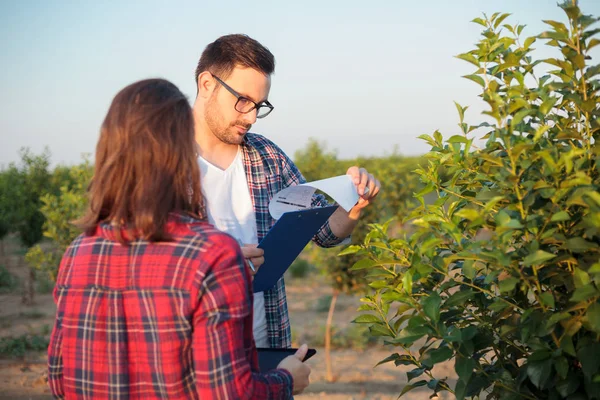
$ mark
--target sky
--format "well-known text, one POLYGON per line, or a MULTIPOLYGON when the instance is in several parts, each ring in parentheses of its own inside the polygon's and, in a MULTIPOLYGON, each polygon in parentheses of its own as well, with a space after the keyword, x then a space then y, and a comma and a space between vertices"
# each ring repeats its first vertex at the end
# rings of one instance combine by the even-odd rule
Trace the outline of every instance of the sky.
MULTIPOLYGON (((466 122, 479 123, 485 106, 478 97, 480 87, 460 76, 472 73, 474 66, 453 56, 472 49, 479 38, 481 27, 469 21, 485 12, 489 15, 497 11, 513 13, 505 22, 525 24, 524 37, 537 34, 547 29, 543 19, 566 20, 556 0, 389 0, 215 1, 96 1, 18 1, 2 0, 0 4, 0 166, 19 160, 19 148, 28 147, 36 154, 49 147, 53 165, 81 163, 83 154, 93 154, 102 121, 115 94, 126 85, 145 78, 162 77, 175 83, 193 103, 196 94, 194 72, 199 56, 206 45, 225 33, 245 33, 256 39, 272 51, 277 61, 269 100, 276 108, 267 118, 258 121, 251 130, 269 137, 291 156, 315 137, 342 158, 361 156, 383 156, 394 151, 407 155, 426 153, 430 149, 418 136, 439 130, 447 137, 458 133, 458 117, 453 101, 469 106, 466 122)), ((579 0, 583 13, 600 17, 600 0, 579 0)), ((549 54, 539 40, 535 45, 541 57, 549 54)), ((592 62, 598 63, 598 51, 592 62)))

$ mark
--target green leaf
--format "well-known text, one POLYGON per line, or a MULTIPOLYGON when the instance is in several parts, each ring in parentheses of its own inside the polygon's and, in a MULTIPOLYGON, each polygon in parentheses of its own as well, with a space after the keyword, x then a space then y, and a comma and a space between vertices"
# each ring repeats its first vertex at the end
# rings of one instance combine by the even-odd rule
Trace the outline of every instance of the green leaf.
POLYGON ((440 314, 440 310, 441 298, 438 293, 434 292, 423 300, 422 303, 424 313, 436 324, 439 320, 440 314))
POLYGON ((524 46, 522 46, 526 49, 528 49, 531 45, 532 44, 536 41, 536 37, 528 37, 524 42, 524 46))
POLYGON ((566 247, 570 250, 576 253, 583 253, 589 250, 598 248, 596 244, 589 242, 584 239, 580 237, 573 237, 575 238, 568 239, 566 243, 566 247))
POLYGON ((557 101, 557 98, 551 97, 550 97, 542 103, 539 107, 540 112, 544 115, 548 114, 548 113, 557 101))
POLYGON ((589 306, 586 313, 586 316, 591 328, 595 331, 595 332, 600 334, 600 305, 596 302, 589 306))
POLYGON ((377 265, 377 262, 373 260, 369 259, 365 258, 367 259, 362 259, 356 262, 350 269, 351 271, 360 270, 364 269, 371 268, 377 265))
POLYGON ((467 382, 466 382, 462 380, 458 380, 455 387, 455 392, 456 400, 464 400, 465 398, 467 382))
POLYGON ((540 125, 536 130, 536 132, 533 139, 534 142, 538 142, 539 140, 543 135, 546 132, 550 129, 550 126, 546 125, 540 125))
POLYGON ((461 290, 454 293, 448 298, 444 304, 445 307, 452 307, 457 305, 461 305, 475 296, 474 290, 470 289, 461 290))
POLYGON ((596 274, 600 273, 600 263, 594 263, 590 268, 588 271, 589 274, 596 274))
POLYGON ((588 284, 579 288, 574 291, 570 301, 577 303, 583 301, 599 296, 599 294, 593 284, 588 284))
POLYGON ((556 213, 551 217, 551 221, 553 222, 556 222, 569 221, 571 218, 568 212, 564 211, 561 211, 556 213))
POLYGON ((569 38, 567 33, 562 32, 546 31, 547 32, 542 32, 539 36, 540 38, 549 39, 553 39, 564 43, 569 42, 569 38))
POLYGON ((587 49, 589 50, 596 46, 596 45, 600 44, 600 39, 594 38, 590 40, 587 45, 587 49))
POLYGON ((459 217, 466 219, 470 221, 473 221, 481 217, 481 216, 480 212, 474 209, 467 208, 463 208, 453 214, 459 217))
POLYGON ((422 375, 426 369, 424 368, 417 368, 407 372, 407 381, 411 381, 413 379, 422 375))
POLYGON ((467 278, 473 280, 477 273, 477 271, 474 267, 474 261, 472 260, 467 260, 463 263, 463 267, 462 269, 463 273, 467 278))
POLYGON ((402 279, 403 287, 406 293, 411 294, 412 292, 412 286, 413 282, 412 281, 413 277, 411 272, 407 271, 404 275, 402 279))
POLYGON ((421 386, 425 386, 427 383, 427 381, 426 380, 422 380, 415 383, 405 385, 400 394, 399 397, 403 396, 405 394, 413 389, 421 386))
POLYGON ((401 331, 397 338, 393 339, 390 343, 399 344, 410 345, 416 341, 429 333, 429 328, 426 326, 419 326, 412 328, 406 328, 401 331))
POLYGON ((573 273, 574 283, 576 288, 580 288, 590 283, 590 278, 588 274, 584 271, 579 268, 575 267, 573 273))
POLYGON ((560 380, 556 383, 556 388, 562 398, 566 399, 577 390, 580 385, 580 381, 574 373, 569 373, 566 379, 560 380))
POLYGON ((476 18, 471 21, 471 22, 476 23, 484 27, 487 27, 487 25, 485 21, 481 18, 476 18))
POLYGON ((462 135, 454 135, 448 139, 447 142, 450 143, 465 143, 469 140, 464 136, 462 135))
POLYGON ((600 357, 598 356, 600 353, 600 343, 596 342, 597 343, 592 343, 578 350, 577 355, 581 364, 582 369, 584 374, 588 379, 594 376, 599 371, 600 365, 600 357))
POLYGON ((494 23, 494 28, 498 28, 498 27, 507 17, 511 15, 510 13, 504 13, 497 18, 494 23))
POLYGON ((545 386, 550 376, 552 368, 552 359, 547 359, 549 360, 529 362, 527 364, 527 374, 532 382, 536 387, 541 388, 545 386))
POLYGON ((413 358, 407 355, 401 355, 397 353, 395 353, 378 362, 376 365, 377 366, 390 362, 394 362, 396 366, 403 365, 417 365, 417 364, 413 359, 413 358))
POLYGON ((477 75, 472 74, 470 75, 465 75, 462 77, 470 80, 478 84, 483 87, 485 87, 485 82, 483 78, 477 75))
POLYGON ((564 336, 561 340, 560 347, 565 353, 574 357, 576 357, 576 353, 575 350, 571 336, 564 336))
POLYGON ((449 347, 443 346, 445 347, 440 347, 434 350, 425 353, 423 358, 420 363, 430 369, 436 364, 445 361, 449 359, 454 355, 454 351, 449 347))
POLYGON ((370 304, 363 304, 356 310, 359 311, 372 311, 376 310, 376 307, 370 304))
POLYGON ((511 121, 511 129, 513 129, 514 130, 517 125, 522 122, 525 117, 529 115, 532 111, 527 109, 519 111, 515 114, 511 121))
POLYGON ((539 250, 527 256, 523 261, 523 265, 527 266, 534 265, 538 265, 543 263, 556 257, 555 255, 542 250, 539 250))
POLYGON ((455 361, 455 370, 457 374, 463 382, 468 382, 471 376, 476 365, 476 364, 472 357, 466 358, 458 356, 455 361))
POLYGON ((381 323, 382 321, 380 318, 374 315, 370 314, 362 314, 356 318, 351 322, 356 323, 381 323))
POLYGON ((387 336, 392 337, 395 335, 394 334, 387 326, 379 324, 374 324, 369 327, 369 333, 373 336, 387 336))
POLYGON ((568 30, 566 26, 563 23, 551 20, 543 20, 543 22, 547 24, 552 26, 556 31, 569 34, 568 33, 568 30))
POLYGON ((445 335, 443 339, 447 342, 452 343, 458 343, 462 342, 462 335, 460 329, 457 328, 453 326, 449 327, 447 335, 445 335))
POLYGON ((569 369, 568 361, 565 356, 560 356, 554 360, 554 366, 557 372, 561 378, 565 379, 567 376, 569 369))
POLYGON ((493 303, 488 306, 488 310, 495 312, 500 312, 508 307, 508 304, 500 298, 496 298, 493 303))
POLYGON ((500 292, 505 293, 510 292, 515 288, 516 284, 520 282, 520 279, 519 279, 515 277, 509 277, 499 282, 499 286, 500 292))
POLYGON ((553 296, 551 292, 545 292, 540 295, 541 302, 542 301, 543 302, 545 306, 552 308, 556 307, 555 306, 555 301, 553 296))
POLYGON ((464 53, 456 56, 456 58, 458 58, 466 61, 478 67, 480 66, 479 61, 472 55, 468 53, 464 53))
POLYGON ((472 339, 477 334, 478 330, 476 326, 471 325, 471 326, 466 327, 461 329, 461 333, 462 339, 466 341, 472 339))
POLYGON ((339 253, 338 252, 338 256, 348 255, 350 254, 354 254, 360 250, 361 250, 361 246, 355 245, 351 245, 347 247, 339 253))

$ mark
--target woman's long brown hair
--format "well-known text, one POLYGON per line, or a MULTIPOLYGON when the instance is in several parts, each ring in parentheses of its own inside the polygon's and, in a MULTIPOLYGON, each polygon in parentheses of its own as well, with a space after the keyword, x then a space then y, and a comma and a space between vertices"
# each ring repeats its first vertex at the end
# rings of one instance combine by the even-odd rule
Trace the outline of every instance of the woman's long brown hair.
POLYGON ((89 188, 89 205, 85 216, 76 223, 89 234, 93 233, 100 222, 108 222, 117 228, 117 239, 123 243, 127 241, 119 231, 125 230, 128 237, 142 238, 152 241, 169 240, 164 227, 171 212, 187 213, 199 217, 202 198, 200 187, 200 174, 197 161, 192 110, 186 98, 174 84, 162 79, 149 79, 134 83, 121 90, 114 98, 103 123, 96 149, 94 175, 89 188))

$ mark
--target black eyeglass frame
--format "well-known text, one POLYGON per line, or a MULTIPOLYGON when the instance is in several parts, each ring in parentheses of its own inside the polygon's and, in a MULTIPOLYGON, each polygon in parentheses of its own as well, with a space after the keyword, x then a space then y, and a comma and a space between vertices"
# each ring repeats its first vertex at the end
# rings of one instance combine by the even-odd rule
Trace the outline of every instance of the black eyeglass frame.
POLYGON ((211 74, 215 80, 234 96, 238 99, 237 100, 234 106, 235 110, 241 113, 245 114, 257 109, 256 118, 263 118, 270 114, 273 111, 274 107, 271 103, 265 100, 259 104, 250 99, 246 97, 241 95, 222 80, 214 74, 211 74), (245 111, 243 109, 238 109, 240 102, 248 102, 248 104, 253 104, 253 107, 245 111), (266 109, 265 113, 261 115, 260 112, 260 108, 266 109))

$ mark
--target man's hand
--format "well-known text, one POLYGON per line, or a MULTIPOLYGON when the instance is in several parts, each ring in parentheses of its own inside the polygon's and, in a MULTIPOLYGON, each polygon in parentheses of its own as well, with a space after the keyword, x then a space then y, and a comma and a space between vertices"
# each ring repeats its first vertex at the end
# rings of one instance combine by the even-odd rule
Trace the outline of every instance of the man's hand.
POLYGON ((301 393, 309 384, 309 376, 311 372, 311 368, 302 362, 308 351, 308 346, 304 343, 294 355, 289 356, 283 359, 279 364, 277 368, 287 370, 293 376, 293 394, 296 395, 301 393))
POLYGON ((351 218, 359 216, 362 209, 371 203, 378 194, 380 190, 380 182, 364 168, 360 168, 356 166, 351 166, 345 174, 350 175, 357 189, 359 195, 359 199, 356 205, 351 209, 350 214, 351 218))
POLYGON ((264 250, 257 248, 257 244, 245 244, 241 246, 242 252, 248 263, 251 266, 250 271, 252 276, 254 276, 258 270, 258 269, 264 262, 264 250), (254 267, 254 271, 252 270, 252 266, 254 267))

